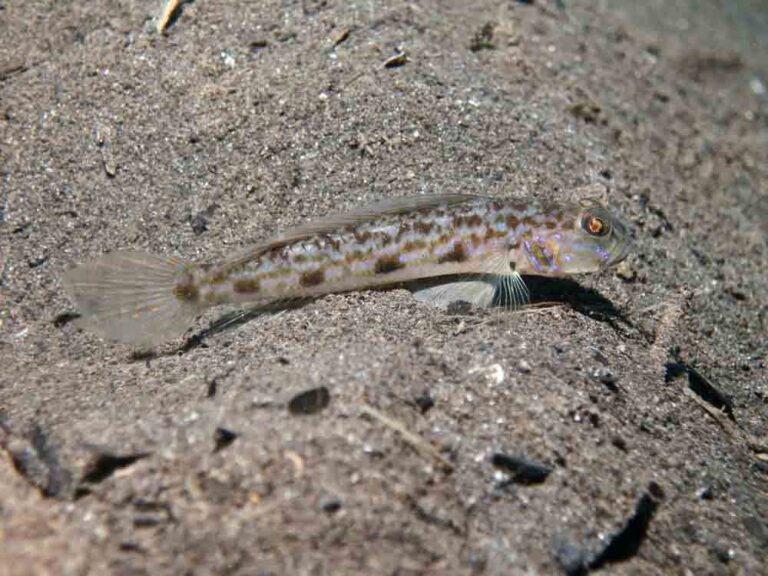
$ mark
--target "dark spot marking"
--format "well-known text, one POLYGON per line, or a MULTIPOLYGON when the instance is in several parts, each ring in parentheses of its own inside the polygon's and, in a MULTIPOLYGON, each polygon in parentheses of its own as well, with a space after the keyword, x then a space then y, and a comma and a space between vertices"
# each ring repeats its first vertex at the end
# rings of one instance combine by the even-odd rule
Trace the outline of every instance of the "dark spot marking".
POLYGON ((512 215, 508 215, 506 219, 506 224, 509 229, 513 229, 516 228, 519 224, 519 219, 512 215))
POLYGON ((251 278, 242 278, 234 281, 233 288, 236 293, 255 293, 260 291, 260 284, 259 280, 251 278))
POLYGON ((438 263, 457 262, 457 263, 465 261, 468 257, 466 250, 462 242, 455 242, 451 251, 445 254, 438 259, 438 263))
POLYGON ((215 285, 224 283, 228 280, 229 276, 227 271, 223 269, 214 269, 208 278, 208 282, 215 285))
POLYGON ((350 263, 366 259, 369 256, 370 252, 356 251, 348 253, 345 257, 345 262, 350 263))
POLYGON ((174 288, 173 292, 175 297, 181 300, 194 300, 198 298, 199 292, 198 287, 190 280, 183 283, 177 284, 174 288))
POLYGON ((413 227, 414 231, 420 234, 428 234, 434 229, 435 225, 434 223, 427 221, 420 220, 416 221, 413 227))
POLYGON ((370 240, 372 236, 371 232, 367 231, 355 231, 354 234, 355 240, 359 243, 363 244, 370 240))
POLYGON ((545 227, 550 230, 557 228, 557 223, 551 219, 547 219, 545 222, 545 227))
POLYGON ((399 257, 396 255, 391 256, 385 256, 381 257, 376 261, 375 266, 375 273, 380 274, 378 273, 384 274, 392 272, 401 268, 405 265, 399 261, 399 257))
POLYGON ((422 240, 416 240, 412 241, 407 241, 403 247, 404 251, 409 252, 424 249, 426 246, 426 242, 422 240))
POLYGON ((507 233, 500 231, 499 231, 491 227, 489 227, 486 232, 485 236, 486 240, 492 240, 498 238, 505 237, 507 233))
POLYGON ((470 240, 473 246, 473 247, 477 248, 481 246, 483 241, 481 237, 477 234, 473 234, 470 236, 470 240))
POLYGON ((457 228, 461 227, 466 223, 466 219, 464 216, 460 215, 456 215, 453 219, 453 227, 457 228))
POLYGON ((304 287, 311 287, 316 286, 322 284, 325 280, 325 273, 323 269, 316 269, 316 270, 305 272, 301 274, 300 281, 300 285, 304 287))
POLYGON ((498 201, 493 201, 491 204, 491 210, 496 211, 500 211, 504 208, 503 203, 502 203, 498 201))
POLYGON ((477 214, 472 214, 467 220, 467 225, 470 227, 478 227, 482 225, 483 221, 483 220, 481 216, 477 214))

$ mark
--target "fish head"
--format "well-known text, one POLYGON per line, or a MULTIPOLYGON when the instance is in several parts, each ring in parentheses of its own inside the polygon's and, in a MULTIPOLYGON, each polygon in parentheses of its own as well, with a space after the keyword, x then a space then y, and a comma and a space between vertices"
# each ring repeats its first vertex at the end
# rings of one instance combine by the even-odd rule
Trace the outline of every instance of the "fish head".
POLYGON ((588 201, 568 207, 558 225, 531 230, 522 239, 517 269, 521 272, 545 276, 560 276, 573 274, 598 272, 616 264, 626 257, 632 244, 631 230, 627 222, 597 202, 588 201))

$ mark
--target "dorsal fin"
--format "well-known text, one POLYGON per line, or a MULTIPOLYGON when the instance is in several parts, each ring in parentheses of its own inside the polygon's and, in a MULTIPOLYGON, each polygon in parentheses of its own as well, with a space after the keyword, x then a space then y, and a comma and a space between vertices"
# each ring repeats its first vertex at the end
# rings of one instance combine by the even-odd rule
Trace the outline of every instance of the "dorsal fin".
POLYGON ((382 200, 349 212, 323 217, 288 230, 273 239, 252 246, 240 252, 226 261, 222 266, 223 270, 236 268, 256 258, 262 254, 298 241, 368 222, 385 215, 397 215, 419 210, 436 208, 442 206, 449 207, 485 198, 481 196, 468 194, 437 194, 431 195, 408 196, 382 200))

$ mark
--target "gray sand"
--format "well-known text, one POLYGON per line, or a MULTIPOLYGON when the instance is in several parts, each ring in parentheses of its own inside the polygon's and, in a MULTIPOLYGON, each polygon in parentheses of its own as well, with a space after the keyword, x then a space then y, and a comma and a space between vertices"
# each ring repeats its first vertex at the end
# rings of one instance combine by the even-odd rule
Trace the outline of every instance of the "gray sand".
MULTIPOLYGON (((768 281, 768 115, 768 13, 764 2, 642 2, 524 2, 287 1, 187 3, 164 37, 154 31, 155 0, 75 2, 0 0, 0 533, 0 574, 573 574, 601 567, 610 574, 768 574, 768 378, 768 281), (280 314, 142 354, 79 331, 59 281, 64 269, 112 249, 137 248, 194 259, 214 259, 308 219, 389 196, 446 191, 565 199, 590 183, 607 186, 609 203, 636 227, 637 244, 625 267, 570 284, 530 282, 535 298, 558 304, 519 312, 465 310, 449 314, 416 302, 405 289, 332 296, 280 314), (523 457, 552 471, 534 478, 494 465, 494 453, 523 457), (297 402, 294 395, 323 386, 329 393, 328 406, 297 402), (407 64, 385 68, 397 48, 407 52, 407 64)), ((190 335, 198 334, 229 311, 219 308, 199 320, 190 335)))

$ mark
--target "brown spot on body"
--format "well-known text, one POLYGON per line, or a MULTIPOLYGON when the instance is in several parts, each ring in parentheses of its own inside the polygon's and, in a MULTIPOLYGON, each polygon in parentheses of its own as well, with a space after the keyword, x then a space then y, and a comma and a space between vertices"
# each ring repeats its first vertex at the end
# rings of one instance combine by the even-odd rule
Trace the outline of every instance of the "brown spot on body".
POLYGON ((358 250, 359 251, 354 251, 347 254, 346 253, 345 260, 348 264, 349 263, 366 259, 370 255, 370 251, 363 252, 358 250))
POLYGON ((173 292, 175 297, 182 300, 196 300, 199 295, 199 291, 197 286, 190 280, 186 281, 175 286, 173 292))
POLYGON ((506 232, 496 230, 492 227, 489 227, 486 232, 485 237, 486 240, 493 240, 499 238, 505 237, 507 235, 506 232))
POLYGON ((255 293, 260 291, 260 280, 253 278, 241 278, 234 281, 233 287, 234 292, 239 293, 255 293))
POLYGON ((429 234, 434 228, 435 224, 432 222, 421 220, 417 220, 413 226, 414 232, 425 235, 429 234))
POLYGON ((510 229, 514 229, 518 226, 520 222, 518 218, 513 215, 508 215, 506 218, 506 226, 510 229))
POLYGON ((497 200, 494 200, 491 204, 490 206, 492 211, 501 211, 504 207, 503 203, 497 200))
POLYGON ((544 224, 547 229, 552 230, 558 227, 558 223, 551 219, 547 219, 544 224))
POLYGON ((223 268, 218 268, 213 270, 211 274, 206 279, 207 283, 214 284, 214 285, 221 284, 228 281, 230 276, 230 272, 223 268))
POLYGON ((322 268, 318 268, 318 269, 302 273, 300 277, 299 282, 302 287, 311 287, 316 286, 322 284, 325 280, 325 273, 322 268))
POLYGON ((420 250, 424 249, 426 246, 426 242, 422 240, 412 240, 414 241, 409 241, 404 244, 403 249, 404 251, 409 252, 420 250))
POLYGON ((372 236, 371 232, 367 231, 354 231, 354 237, 357 242, 363 244, 369 241, 372 236))
POLYGON ((481 246, 483 241, 481 237, 477 234, 473 234, 470 236, 470 240, 474 248, 477 248, 481 246))
POLYGON ((453 222, 452 224, 454 228, 458 228, 462 227, 465 223, 466 222, 466 218, 462 215, 457 215, 453 217, 453 222))
POLYGON ((476 214, 472 214, 467 220, 467 225, 470 227, 477 227, 481 226, 483 222, 483 218, 480 215, 476 214))
POLYGON ((464 261, 468 258, 468 254, 464 245, 462 242, 455 242, 451 251, 438 258, 438 263, 443 263, 452 262, 459 263, 464 261))
POLYGON ((392 272, 404 267, 404 264, 400 262, 398 255, 391 255, 389 256, 383 256, 376 260, 374 269, 376 274, 384 274, 392 272))

